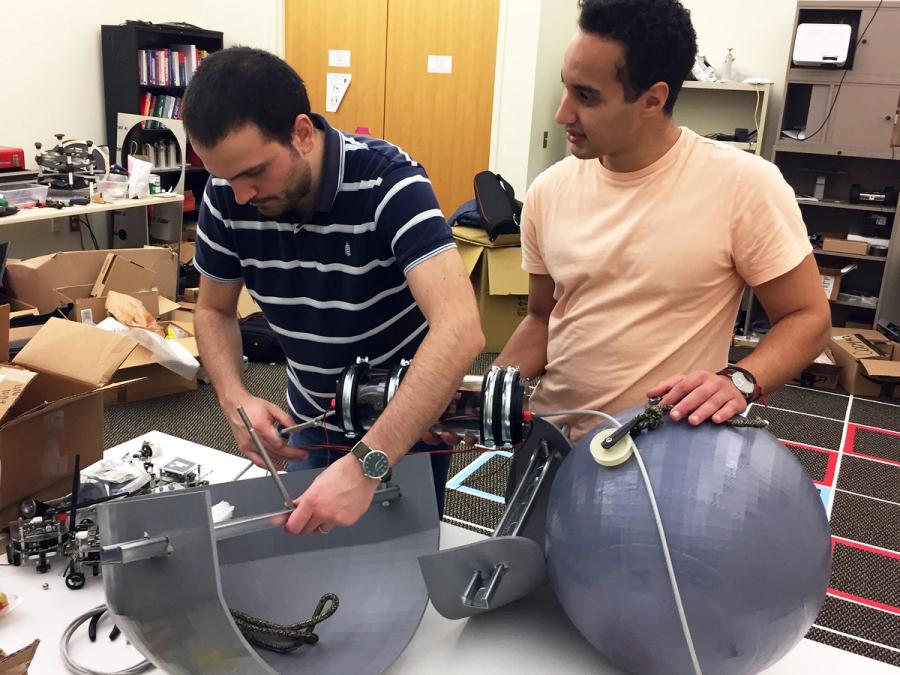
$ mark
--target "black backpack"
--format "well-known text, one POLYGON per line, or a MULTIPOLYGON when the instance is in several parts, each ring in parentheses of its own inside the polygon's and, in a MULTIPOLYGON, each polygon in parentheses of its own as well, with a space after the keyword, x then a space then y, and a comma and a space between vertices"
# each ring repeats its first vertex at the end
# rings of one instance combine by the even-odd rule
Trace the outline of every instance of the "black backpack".
POLYGON ((513 187, 498 174, 488 171, 484 171, 477 173, 474 179, 475 196, 483 228, 492 242, 501 234, 518 234, 522 203, 516 200, 513 187))
POLYGON ((239 322, 243 353, 250 361, 266 363, 285 363, 285 355, 275 333, 262 312, 258 312, 243 319, 239 322))

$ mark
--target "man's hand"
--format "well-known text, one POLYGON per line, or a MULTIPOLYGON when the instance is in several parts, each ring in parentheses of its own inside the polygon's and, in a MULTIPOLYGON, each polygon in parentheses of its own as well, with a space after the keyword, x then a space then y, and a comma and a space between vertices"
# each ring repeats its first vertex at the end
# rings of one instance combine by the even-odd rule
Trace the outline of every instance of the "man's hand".
POLYGON ((265 449, 270 455, 277 468, 288 459, 306 459, 310 453, 288 445, 275 429, 275 423, 278 422, 285 426, 291 426, 295 423, 292 417, 279 407, 268 401, 248 394, 245 397, 222 406, 240 450, 258 466, 265 467, 264 461, 257 451, 237 411, 238 405, 243 408, 265 449))
POLYGON ((317 532, 325 535, 334 527, 347 527, 353 524, 364 514, 371 504, 380 481, 364 476, 360 461, 349 453, 332 464, 317 477, 305 492, 294 501, 295 509, 288 519, 285 528, 289 533, 304 535, 317 532))
POLYGON ((426 431, 422 437, 422 441, 429 445, 437 446, 443 444, 453 447, 457 446, 462 443, 467 447, 473 447, 478 440, 478 436, 466 430, 465 435, 462 436, 452 431, 441 431, 439 434, 431 431, 426 431))
POLYGON ((747 406, 744 396, 728 378, 706 371, 696 371, 686 375, 678 374, 667 379, 646 393, 648 398, 662 397, 660 405, 674 405, 669 414, 674 421, 687 417, 690 424, 696 426, 711 418, 713 422, 719 424, 744 411, 747 406))

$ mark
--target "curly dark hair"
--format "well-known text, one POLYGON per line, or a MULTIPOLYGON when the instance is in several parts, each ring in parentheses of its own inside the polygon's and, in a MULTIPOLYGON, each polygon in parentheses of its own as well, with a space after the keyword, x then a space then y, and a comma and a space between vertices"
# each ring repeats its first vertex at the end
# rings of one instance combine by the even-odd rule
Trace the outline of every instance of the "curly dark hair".
POLYGON ((212 147, 232 132, 249 123, 255 124, 264 137, 286 145, 290 143, 294 122, 298 114, 310 114, 310 103, 303 79, 284 61, 267 51, 239 46, 221 50, 206 57, 190 81, 183 99, 183 120, 189 136, 200 145, 212 147))
POLYGON ((696 35, 690 19, 690 12, 677 0, 580 0, 579 28, 584 32, 621 43, 624 53, 624 62, 617 65, 617 77, 623 86, 626 101, 633 102, 656 82, 663 81, 669 85, 669 96, 664 106, 665 114, 671 115, 683 82, 691 70, 697 50, 696 35))

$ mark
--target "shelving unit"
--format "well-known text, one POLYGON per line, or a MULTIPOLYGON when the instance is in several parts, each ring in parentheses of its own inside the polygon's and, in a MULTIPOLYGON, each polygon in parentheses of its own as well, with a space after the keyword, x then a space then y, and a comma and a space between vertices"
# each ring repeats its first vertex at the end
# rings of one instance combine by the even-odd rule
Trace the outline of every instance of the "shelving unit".
MULTIPOLYGON (((875 298, 868 302, 845 296, 831 301, 833 326, 842 326, 850 322, 874 327, 879 321, 900 323, 900 239, 896 204, 850 202, 851 185, 874 191, 900 188, 900 148, 891 145, 900 141, 897 118, 900 107, 900 45, 900 0, 799 0, 794 27, 802 23, 848 23, 852 30, 847 62, 843 68, 798 67, 789 62, 786 71, 786 94, 772 160, 798 195, 798 202, 809 233, 843 237, 855 235, 888 243, 887 257, 814 250, 820 268, 838 269, 855 262, 856 268, 841 278, 841 291, 875 298)), ((744 336, 751 336, 753 323, 762 317, 762 312, 751 296, 745 307, 744 336)))
MULTIPOLYGON (((141 62, 139 56, 140 50, 171 50, 174 45, 194 45, 198 51, 215 52, 223 47, 223 34, 218 31, 210 31, 179 24, 126 23, 122 25, 104 25, 101 29, 107 140, 110 148, 117 148, 117 121, 119 113, 142 114, 141 101, 145 94, 166 95, 181 98, 186 88, 185 84, 141 84, 141 62)), ((208 175, 196 160, 193 164, 189 148, 181 148, 176 160, 180 166, 154 169, 154 173, 160 174, 163 189, 171 187, 181 174, 181 165, 185 168, 184 190, 192 190, 195 195, 201 195, 208 175)), ((132 140, 142 149, 145 145, 174 140, 174 136, 168 129, 138 128, 133 129, 121 147, 123 151, 115 160, 124 165, 132 140)))
POLYGON ((732 82, 709 82, 685 81, 673 113, 673 119, 676 124, 687 127, 701 135, 721 134, 734 135, 735 129, 741 128, 757 132, 756 140, 749 142, 724 141, 732 146, 760 155, 765 131, 765 123, 771 92, 771 84, 754 85, 732 82))

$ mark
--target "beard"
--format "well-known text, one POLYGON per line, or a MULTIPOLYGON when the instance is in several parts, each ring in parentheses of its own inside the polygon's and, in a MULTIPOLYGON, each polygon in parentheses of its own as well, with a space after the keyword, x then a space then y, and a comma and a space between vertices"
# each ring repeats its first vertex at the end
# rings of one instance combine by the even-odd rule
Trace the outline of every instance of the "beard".
POLYGON ((312 186, 312 173, 309 163, 294 151, 295 160, 292 164, 291 169, 285 181, 283 189, 277 194, 254 199, 250 203, 264 215, 272 217, 276 217, 292 211, 299 211, 299 206, 310 194, 312 186))

